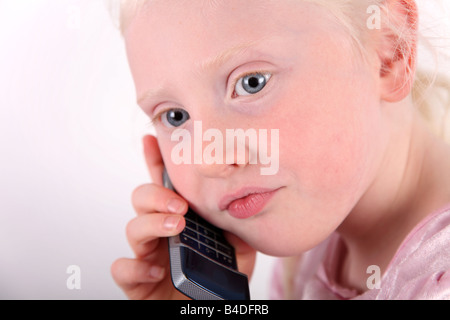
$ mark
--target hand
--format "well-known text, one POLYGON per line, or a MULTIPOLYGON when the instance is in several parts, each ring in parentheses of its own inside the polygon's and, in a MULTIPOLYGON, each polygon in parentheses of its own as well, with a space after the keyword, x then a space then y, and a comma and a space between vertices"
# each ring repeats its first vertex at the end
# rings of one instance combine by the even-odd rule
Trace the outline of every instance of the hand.
MULTIPOLYGON (((158 144, 154 136, 145 136, 143 140, 145 160, 152 179, 155 183, 142 185, 134 190, 132 197, 132 201, 137 217, 130 221, 127 226, 127 238, 136 257, 132 259, 124 258, 116 260, 111 267, 112 277, 130 299, 189 299, 173 287, 170 276, 170 268, 167 241, 166 237, 177 235, 184 229, 185 225, 184 215, 189 207, 187 201, 174 192, 162 186, 162 175, 164 166, 158 144)), ((256 254, 255 250, 235 235, 225 232, 225 236, 235 249, 239 271, 245 273, 250 277, 254 268, 256 254)))
POLYGON ((175 289, 171 282, 167 241, 166 237, 177 235, 185 228, 185 222, 183 215, 187 212, 188 206, 186 201, 174 192, 162 186, 163 162, 156 139, 150 135, 143 138, 145 160, 152 179, 155 183, 143 185, 135 189, 132 195, 132 204, 138 216, 127 224, 127 237, 130 245, 135 254, 135 259, 122 258, 115 261, 111 267, 112 277, 130 299, 186 299, 188 298, 175 289))

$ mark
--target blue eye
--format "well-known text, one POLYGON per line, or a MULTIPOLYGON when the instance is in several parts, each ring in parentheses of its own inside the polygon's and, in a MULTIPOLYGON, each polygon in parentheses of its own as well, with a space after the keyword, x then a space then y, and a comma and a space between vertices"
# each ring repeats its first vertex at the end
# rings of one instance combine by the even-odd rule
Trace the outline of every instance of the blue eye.
POLYGON ((182 125, 188 120, 190 119, 190 117, 188 113, 184 110, 180 109, 173 109, 163 113, 161 116, 161 120, 163 124, 167 127, 178 127, 182 125))
POLYGON ((246 96, 255 94, 259 92, 264 88, 271 77, 271 73, 254 73, 245 76, 239 79, 236 84, 235 89, 235 94, 238 96, 246 96))

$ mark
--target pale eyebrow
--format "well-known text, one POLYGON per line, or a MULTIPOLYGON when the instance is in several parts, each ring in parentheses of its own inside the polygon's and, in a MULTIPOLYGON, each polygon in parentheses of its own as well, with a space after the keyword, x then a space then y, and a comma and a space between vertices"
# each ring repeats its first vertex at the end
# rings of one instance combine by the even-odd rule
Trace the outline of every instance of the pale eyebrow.
MULTIPOLYGON (((204 72, 216 68, 221 65, 222 65, 233 57, 237 55, 241 54, 245 52, 252 47, 261 42, 262 39, 239 44, 235 46, 231 47, 220 53, 202 62, 194 64, 199 71, 204 72)), ((153 89, 146 91, 143 95, 139 97, 137 101, 138 105, 141 105, 145 101, 151 99, 155 99, 160 96, 161 96, 164 90, 161 86, 160 88, 153 89)))
POLYGON ((158 88, 146 91, 137 101, 137 104, 140 105, 145 101, 151 99, 156 99, 157 97, 162 95, 163 89, 162 87, 158 87, 158 88))
POLYGON ((261 40, 256 40, 252 41, 246 42, 229 48, 213 57, 206 60, 200 63, 194 64, 197 68, 203 71, 207 71, 216 68, 221 65, 228 61, 232 57, 243 53, 261 42, 261 40))

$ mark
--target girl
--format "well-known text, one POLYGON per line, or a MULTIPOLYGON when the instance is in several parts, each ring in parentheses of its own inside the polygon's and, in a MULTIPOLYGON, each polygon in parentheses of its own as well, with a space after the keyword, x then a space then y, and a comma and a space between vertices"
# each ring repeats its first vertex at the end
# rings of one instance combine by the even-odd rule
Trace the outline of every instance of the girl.
MULTIPOLYGON (((185 225, 184 216, 189 205, 207 220, 225 230, 230 241, 235 246, 240 271, 251 275, 257 250, 270 255, 292 258, 275 269, 273 298, 320 299, 450 299, 450 147, 432 133, 417 110, 418 98, 411 91, 422 84, 416 75, 418 10, 414 0, 234 0, 220 1, 141 0, 123 2, 121 25, 139 105, 152 119, 158 136, 143 138, 145 158, 153 183, 137 187, 131 199, 138 216, 127 225, 127 236, 136 259, 119 259, 112 265, 112 276, 131 299, 176 299, 185 298, 171 285, 166 241, 162 238, 180 233, 185 225), (174 133, 198 134, 194 127, 200 120, 203 130, 213 129, 225 136, 228 129, 279 130, 278 142, 268 139, 266 148, 277 151, 278 170, 272 175, 261 175, 262 161, 252 161, 262 146, 241 140, 231 151, 227 146, 210 154, 217 159, 240 147, 246 149, 243 158, 235 157, 230 161, 175 163, 173 156, 179 142, 174 133), (180 196, 162 186, 161 178, 164 164, 180 196), (382 275, 381 282, 370 276, 382 275)), ((208 145, 204 142, 199 152, 204 152, 208 145)))

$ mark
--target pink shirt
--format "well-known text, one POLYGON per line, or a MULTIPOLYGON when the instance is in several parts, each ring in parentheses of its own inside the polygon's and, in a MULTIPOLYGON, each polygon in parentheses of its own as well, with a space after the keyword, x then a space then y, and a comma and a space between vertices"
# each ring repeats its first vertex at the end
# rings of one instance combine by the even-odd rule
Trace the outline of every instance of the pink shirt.
MULTIPOLYGON (((330 238, 315 248, 303 254, 295 268, 292 298, 297 299, 312 299, 316 300, 331 299, 379 299, 388 300, 397 299, 406 300, 445 299, 450 300, 450 206, 429 216, 422 221, 410 232, 401 245, 381 278, 380 289, 369 289, 360 295, 354 290, 343 287, 333 281, 336 277, 337 265, 343 245, 337 233, 333 234, 330 238)), ((271 294, 271 299, 283 299, 283 268, 281 261, 276 264, 272 281, 273 287, 271 294)), ((368 278, 373 274, 369 273, 368 278)))

